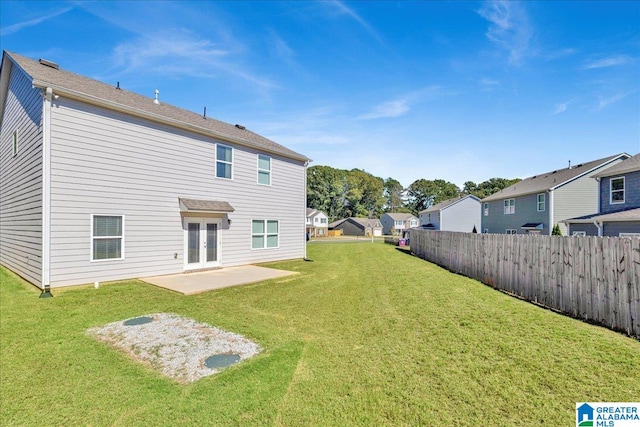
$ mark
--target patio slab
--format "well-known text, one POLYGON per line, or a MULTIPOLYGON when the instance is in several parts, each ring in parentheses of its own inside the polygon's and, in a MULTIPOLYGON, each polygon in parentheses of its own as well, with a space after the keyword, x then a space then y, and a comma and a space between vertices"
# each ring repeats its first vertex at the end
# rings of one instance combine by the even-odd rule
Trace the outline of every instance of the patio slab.
POLYGON ((246 266, 230 267, 220 269, 196 272, 191 272, 160 276, 147 277, 139 279, 145 282, 164 288, 187 295, 191 295, 213 290, 234 286, 244 285, 292 275, 300 273, 295 272, 262 267, 251 265, 246 266))

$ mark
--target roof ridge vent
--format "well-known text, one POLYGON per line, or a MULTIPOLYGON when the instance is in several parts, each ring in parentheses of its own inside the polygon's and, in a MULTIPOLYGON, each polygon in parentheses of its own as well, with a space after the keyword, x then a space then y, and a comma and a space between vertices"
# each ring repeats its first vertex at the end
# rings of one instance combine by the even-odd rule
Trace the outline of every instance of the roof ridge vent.
POLYGON ((57 70, 59 69, 59 65, 57 63, 41 58, 40 57, 39 62, 40 64, 57 70))

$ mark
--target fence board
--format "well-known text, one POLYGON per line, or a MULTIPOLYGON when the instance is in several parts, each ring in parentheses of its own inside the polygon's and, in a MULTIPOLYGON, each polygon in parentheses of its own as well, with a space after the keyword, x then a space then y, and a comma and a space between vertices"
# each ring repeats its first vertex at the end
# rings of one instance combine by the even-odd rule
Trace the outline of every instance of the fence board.
POLYGON ((523 298, 579 318, 600 323, 611 328, 621 330, 634 337, 640 338, 640 239, 616 238, 507 235, 462 233, 422 230, 412 230, 411 250, 415 255, 480 281, 488 285, 517 295, 523 298))

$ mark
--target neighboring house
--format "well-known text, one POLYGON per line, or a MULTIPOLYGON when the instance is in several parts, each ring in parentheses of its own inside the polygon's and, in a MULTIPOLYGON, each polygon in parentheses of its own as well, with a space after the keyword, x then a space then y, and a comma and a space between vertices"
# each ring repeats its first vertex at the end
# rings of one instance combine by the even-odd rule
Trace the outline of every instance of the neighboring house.
POLYGON ((384 235, 396 234, 401 235, 404 230, 419 226, 419 219, 410 213, 386 213, 381 217, 382 231, 384 235))
POLYGON ((341 230, 343 235, 360 236, 382 236, 382 225, 379 219, 375 218, 372 219, 352 217, 335 221, 329 224, 329 230, 341 230))
POLYGON ((41 288, 177 273, 195 269, 232 266, 305 257, 304 223, 306 194, 305 181, 308 158, 246 129, 197 114, 60 69, 57 64, 42 60, 38 61, 4 51, 0 73, 0 263, 41 288))
POLYGON ((597 213, 569 219, 565 221, 569 228, 569 235, 612 236, 640 236, 640 153, 636 155, 594 175, 595 180, 599 182, 600 193, 599 204, 599 209, 597 213))
POLYGON ((427 229, 444 231, 463 232, 473 232, 474 228, 479 234, 481 231, 481 203, 478 197, 472 195, 468 195, 463 197, 446 200, 430 207, 424 210, 419 213, 421 227, 427 229))
POLYGON ((521 234, 537 234, 550 235, 555 224, 559 224, 562 234, 567 235, 567 228, 563 220, 593 213, 598 210, 599 185, 592 177, 630 157, 628 154, 623 153, 530 177, 529 177, 482 200, 482 233, 521 234))
POLYGON ((327 235, 328 227, 328 218, 326 214, 322 211, 308 208, 306 210, 306 231, 309 237, 323 237, 327 235))

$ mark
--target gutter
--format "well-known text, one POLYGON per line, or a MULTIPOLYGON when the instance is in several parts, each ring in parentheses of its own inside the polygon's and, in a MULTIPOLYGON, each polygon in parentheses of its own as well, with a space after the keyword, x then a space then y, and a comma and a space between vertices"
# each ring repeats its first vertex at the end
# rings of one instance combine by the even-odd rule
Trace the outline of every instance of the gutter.
POLYGON ((603 235, 603 228, 601 223, 600 223, 596 220, 594 220, 593 223, 596 227, 598 231, 598 237, 602 237, 603 235))
POLYGON ((161 123, 207 136, 212 137, 253 149, 259 149, 268 153, 278 155, 295 160, 307 162, 311 159, 301 155, 297 156, 269 149, 268 147, 257 147, 254 143, 235 137, 218 133, 214 131, 198 126, 186 123, 157 114, 148 112, 80 92, 62 87, 55 86, 43 81, 34 79, 31 84, 35 87, 55 89, 56 94, 64 96, 98 106, 161 123))

